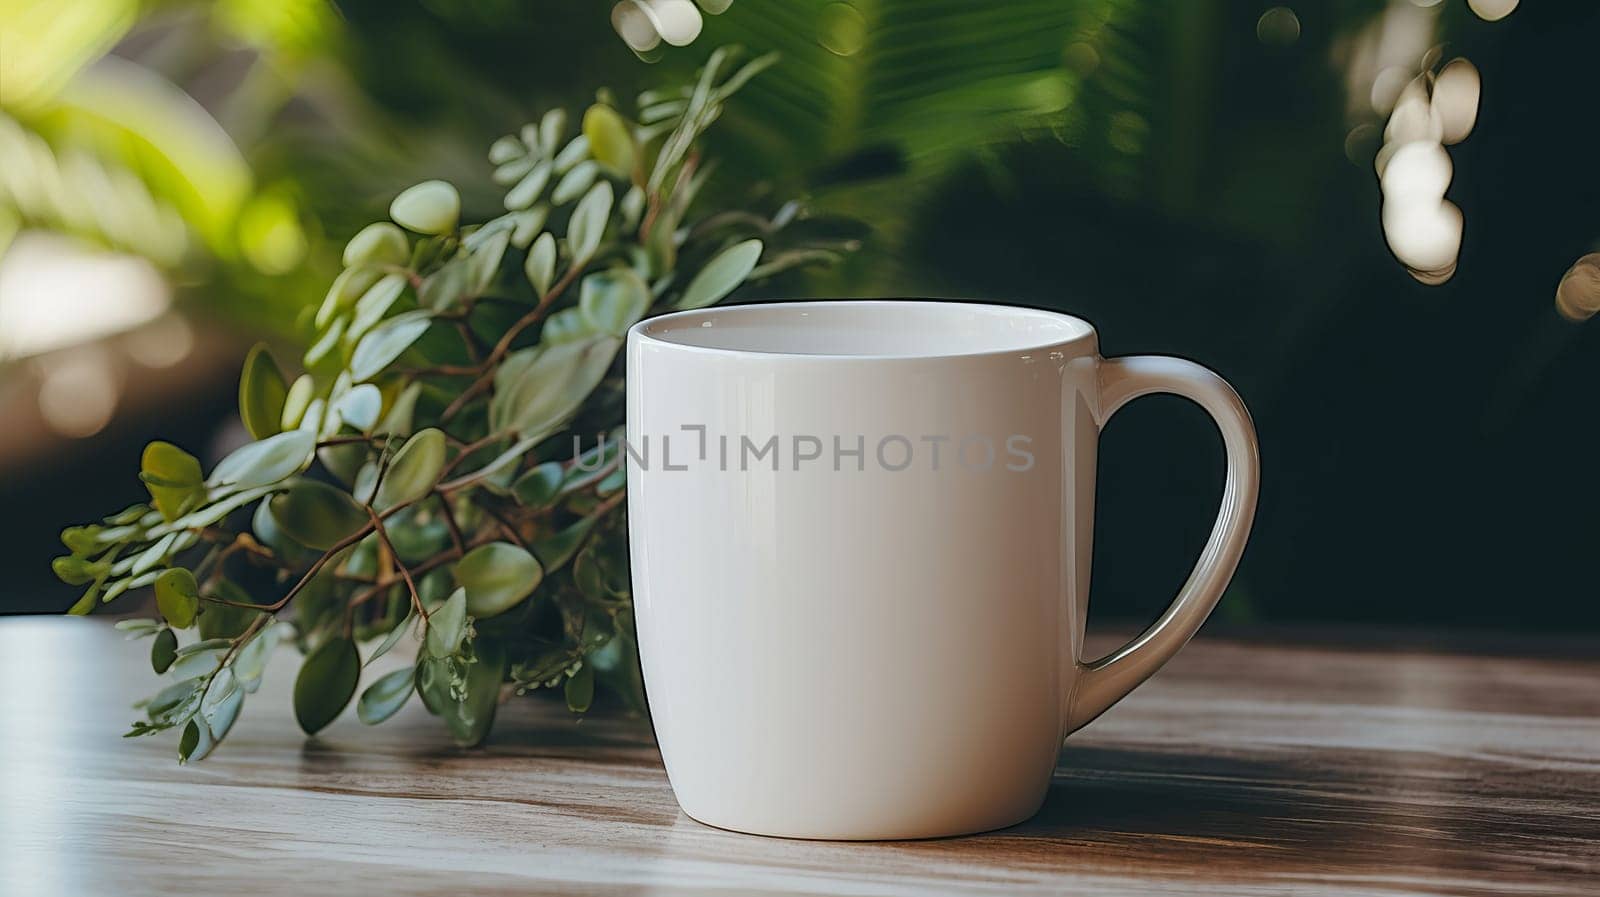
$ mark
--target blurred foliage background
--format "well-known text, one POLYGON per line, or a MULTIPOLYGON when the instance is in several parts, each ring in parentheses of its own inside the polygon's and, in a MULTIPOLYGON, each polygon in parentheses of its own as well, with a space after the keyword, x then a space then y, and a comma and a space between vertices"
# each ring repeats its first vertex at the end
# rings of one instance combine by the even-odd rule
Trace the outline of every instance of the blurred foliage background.
MULTIPOLYGON (((500 198, 483 155, 491 140, 556 104, 583 106, 603 84, 620 96, 682 78, 725 42, 784 57, 740 94, 714 135, 724 166, 710 186, 734 196, 803 194, 823 216, 854 220, 864 248, 835 270, 795 276, 767 292, 787 296, 963 296, 1060 308, 1096 322, 1107 354, 1162 352, 1202 359, 1236 384, 1257 417, 1266 469, 1257 532, 1221 615, 1239 620, 1372 620, 1530 629, 1600 627, 1596 587, 1600 488, 1584 463, 1599 440, 1600 335, 1577 319, 1600 302, 1600 224, 1595 6, 1504 0, 1322 0, 1278 6, 1234 0, 1022 0, 998 5, 938 0, 653 0, 639 4, 567 0, 215 0, 0 0, 0 499, 0 557, 8 574, 0 611, 61 611, 73 596, 47 569, 61 527, 139 497, 137 449, 161 435, 214 460, 229 442, 238 359, 257 334, 296 344, 334 272, 342 243, 406 185, 437 176, 460 186, 468 218, 493 215, 500 198), (1451 277, 1425 284, 1396 259, 1374 161, 1406 103, 1405 88, 1461 56, 1482 76, 1475 127, 1449 151, 1448 197, 1465 215, 1451 277)), ((1205 537, 1220 485, 1221 447, 1201 411, 1160 397, 1121 412, 1104 436, 1094 592, 1095 617, 1152 617, 1174 594, 1205 537)))

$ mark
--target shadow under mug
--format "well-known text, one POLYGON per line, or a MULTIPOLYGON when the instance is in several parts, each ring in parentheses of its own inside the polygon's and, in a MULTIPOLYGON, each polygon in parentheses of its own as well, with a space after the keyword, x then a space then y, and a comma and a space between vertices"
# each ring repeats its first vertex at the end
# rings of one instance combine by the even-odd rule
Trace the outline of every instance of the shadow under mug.
POLYGON ((821 839, 919 839, 991 830, 1029 819, 1044 801, 1063 737, 1090 721, 1159 669, 1195 632, 1225 589, 1245 545, 1257 498, 1259 467, 1254 427, 1239 397, 1220 377, 1189 361, 1168 357, 1101 358, 1089 323, 1055 312, 975 303, 835 300, 708 308, 660 316, 634 325, 627 337, 628 517, 639 647, 651 714, 669 780, 686 815, 713 826, 758 834, 821 839), (1108 658, 1083 658, 1098 436, 1110 414, 1136 396, 1158 392, 1187 396, 1212 414, 1225 440, 1228 467, 1221 510, 1198 564, 1172 606, 1149 630, 1108 658))

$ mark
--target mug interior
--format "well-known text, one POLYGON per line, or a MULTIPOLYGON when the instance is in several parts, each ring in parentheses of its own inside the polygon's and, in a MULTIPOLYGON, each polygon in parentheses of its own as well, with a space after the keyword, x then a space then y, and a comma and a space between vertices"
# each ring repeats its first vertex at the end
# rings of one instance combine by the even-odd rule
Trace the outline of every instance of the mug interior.
POLYGON ((1056 312, 990 304, 920 300, 827 300, 806 302, 782 302, 716 307, 668 314, 639 322, 633 331, 641 337, 688 348, 741 353, 865 358, 924 357, 1021 352, 1051 348, 1094 335, 1088 322, 1056 312))

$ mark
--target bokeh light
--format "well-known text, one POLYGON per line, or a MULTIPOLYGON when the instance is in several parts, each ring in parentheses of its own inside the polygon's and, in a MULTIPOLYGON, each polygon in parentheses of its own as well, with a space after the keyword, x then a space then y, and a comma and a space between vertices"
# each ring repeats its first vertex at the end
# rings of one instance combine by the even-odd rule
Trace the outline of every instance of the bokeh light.
POLYGON ((174 312, 166 315, 160 319, 130 332, 121 343, 134 361, 147 368, 157 369, 171 367, 181 362, 190 355, 194 348, 196 338, 194 329, 182 315, 174 312))
POLYGON ((1584 321, 1600 312, 1600 253, 1590 253, 1580 258, 1565 274, 1559 284, 1556 293, 1556 306, 1560 314, 1572 321, 1584 321))
POLYGON ((1451 145, 1458 143, 1469 135, 1477 119, 1481 89, 1481 79, 1477 69, 1471 62, 1463 58, 1457 58, 1445 65, 1435 80, 1431 104, 1442 126, 1442 142, 1451 145))
POLYGON ((1380 180, 1385 199, 1392 202, 1435 201, 1442 199, 1451 182, 1453 168, 1448 153, 1436 142, 1420 140, 1399 144, 1389 161, 1380 180))
POLYGON ((1515 10, 1518 5, 1519 0, 1468 0, 1468 5, 1474 13, 1486 21, 1494 22, 1502 19, 1515 10))
POLYGON ((1391 249, 1403 265, 1415 272, 1438 274, 1453 268, 1460 249, 1464 222, 1461 211, 1452 203, 1443 200, 1429 201, 1413 198, 1406 200, 1385 202, 1383 213, 1384 232, 1391 249))
POLYGON ((1412 77, 1411 73, 1399 66, 1390 66, 1379 71, 1373 81, 1369 96, 1373 111, 1382 114, 1387 114, 1393 110, 1402 92, 1412 77))
POLYGON ((46 424, 58 434, 72 438, 83 438, 97 433, 109 423, 117 405, 120 387, 112 362, 105 350, 99 346, 89 345, 58 354, 40 362, 42 376, 37 398, 39 412, 46 424))
POLYGON ((169 286, 153 265, 144 259, 90 248, 72 238, 32 231, 20 234, 0 260, 0 360, 31 357, 129 330, 163 315, 170 303, 169 286))
POLYGON ((289 196, 279 193, 264 192, 252 198, 241 211, 237 225, 239 244, 246 258, 255 269, 269 275, 282 275, 294 271, 304 260, 309 248, 306 236, 300 224, 297 208, 289 196))

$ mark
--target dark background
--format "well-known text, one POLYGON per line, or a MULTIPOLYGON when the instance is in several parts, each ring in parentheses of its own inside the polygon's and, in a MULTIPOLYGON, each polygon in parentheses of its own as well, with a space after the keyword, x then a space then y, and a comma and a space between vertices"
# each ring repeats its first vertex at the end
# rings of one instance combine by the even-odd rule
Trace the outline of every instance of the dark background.
MULTIPOLYGON (((1063 309, 1095 322, 1106 354, 1168 353, 1200 360, 1234 383, 1255 415, 1264 465, 1262 503, 1246 558, 1218 613, 1223 619, 1364 621, 1535 631, 1600 628, 1600 483, 1591 471, 1600 442, 1600 331, 1556 314, 1555 285, 1580 255, 1600 249, 1600 76, 1593 59, 1600 18, 1593 3, 1526 2, 1501 22, 1483 22, 1458 0, 1440 4, 1431 43, 1478 66, 1484 87, 1473 134, 1450 151, 1456 174, 1448 196, 1466 215, 1458 273, 1441 287, 1416 283, 1387 250, 1370 142, 1345 150, 1352 128, 1382 129, 1384 117, 1354 102, 1339 47, 1382 23, 1386 2, 1322 2, 1294 5, 1301 32, 1287 46, 1261 40, 1256 27, 1267 5, 1237 2, 944 4, 862 4, 866 43, 850 58, 820 50, 813 29, 827 4, 737 1, 691 46, 642 63, 611 33, 602 3, 340 3, 309 47, 220 37, 190 4, 155 4, 107 50, 146 62, 167 34, 198 29, 201 60, 169 75, 211 106, 237 88, 241 54, 296 60, 287 94, 240 143, 259 180, 293 195, 311 249, 295 273, 269 276, 220 261, 173 277, 211 352, 149 401, 128 403, 102 432, 81 440, 40 437, 36 450, 0 469, 0 611, 63 611, 78 591, 55 582, 48 568, 58 530, 140 500, 136 455, 151 437, 205 449, 233 416, 236 364, 257 332, 295 342, 294 309, 319 300, 341 243, 407 183, 436 174, 461 184, 469 206, 490 212, 494 196, 480 150, 553 102, 584 103, 604 83, 622 97, 690 70, 719 42, 785 50, 786 60, 736 100, 718 150, 727 191, 805 193, 825 213, 859 220, 865 247, 839 271, 793 278, 766 289, 769 295, 923 295, 973 297, 1063 309), (1010 110, 996 69, 1063 74, 1071 96, 1062 108, 1010 110), (1101 18, 1093 70, 1065 50, 1101 18)), ((1153 618, 1171 600, 1208 533, 1221 485, 1221 443, 1202 411, 1176 398, 1151 398, 1120 411, 1103 437, 1093 598, 1095 617, 1153 618)), ((27 392, 27 363, 0 366, 0 394, 27 392)))

